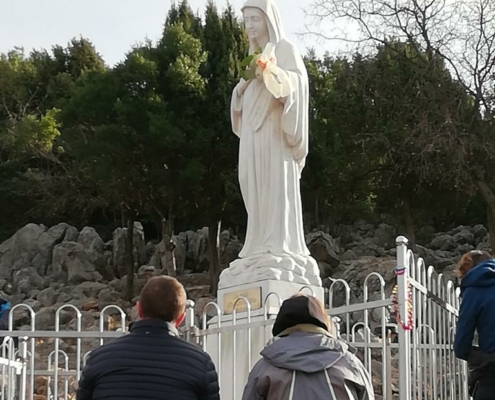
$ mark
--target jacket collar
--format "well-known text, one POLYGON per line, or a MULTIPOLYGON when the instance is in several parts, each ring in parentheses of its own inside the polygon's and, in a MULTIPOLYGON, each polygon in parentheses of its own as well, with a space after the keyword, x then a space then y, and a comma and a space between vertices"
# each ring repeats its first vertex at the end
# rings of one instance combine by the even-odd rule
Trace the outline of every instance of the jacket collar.
POLYGON ((331 337, 333 337, 328 331, 320 327, 310 324, 299 324, 297 325, 296 325, 286 329, 278 335, 276 335, 280 337, 287 336, 294 332, 300 332, 313 333, 325 335, 331 337))
POLYGON ((299 324, 285 330, 277 336, 272 339, 269 343, 272 343, 284 337, 291 336, 291 335, 303 337, 300 335, 309 334, 319 334, 326 337, 325 343, 327 343, 327 347, 340 349, 341 348, 353 354, 357 353, 357 348, 353 347, 348 343, 339 338, 337 338, 332 334, 326 330, 317 326, 310 324, 299 324))
POLYGON ((174 324, 162 320, 156 319, 145 319, 134 322, 130 327, 130 333, 143 333, 168 334, 172 336, 179 336, 179 333, 177 329, 174 324))

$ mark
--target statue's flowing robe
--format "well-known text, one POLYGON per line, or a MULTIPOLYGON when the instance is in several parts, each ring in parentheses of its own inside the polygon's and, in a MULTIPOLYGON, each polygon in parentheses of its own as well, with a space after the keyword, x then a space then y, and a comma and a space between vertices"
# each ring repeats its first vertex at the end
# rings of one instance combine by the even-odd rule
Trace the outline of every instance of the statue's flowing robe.
MULTIPOLYGON (((278 14, 274 16, 271 9, 263 9, 267 16, 270 32, 270 42, 275 39, 277 64, 282 70, 282 78, 287 80, 291 87, 290 96, 277 100, 265 87, 263 82, 257 79, 250 82, 243 95, 239 95, 238 88, 234 90, 231 107, 232 126, 234 133, 240 137, 239 163, 239 179, 242 194, 248 214, 248 222, 246 238, 240 257, 255 257, 263 254, 290 255, 298 259, 309 255, 304 236, 302 209, 300 193, 300 179, 308 151, 308 123, 309 93, 307 72, 302 58, 295 46, 281 36, 278 14)), ((267 4, 267 0, 251 0, 247 3, 259 4, 267 4)))

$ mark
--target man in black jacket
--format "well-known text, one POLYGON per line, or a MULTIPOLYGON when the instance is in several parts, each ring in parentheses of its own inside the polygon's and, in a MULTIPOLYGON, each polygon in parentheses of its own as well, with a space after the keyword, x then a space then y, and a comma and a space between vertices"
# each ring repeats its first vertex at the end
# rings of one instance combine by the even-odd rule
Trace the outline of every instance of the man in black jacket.
POLYGON ((210 356, 197 347, 180 339, 176 328, 182 321, 185 314, 186 294, 184 288, 176 279, 166 276, 158 276, 150 279, 142 290, 138 307, 140 320, 133 324, 130 333, 93 351, 89 356, 81 377, 76 400, 219 400, 218 377, 210 356))

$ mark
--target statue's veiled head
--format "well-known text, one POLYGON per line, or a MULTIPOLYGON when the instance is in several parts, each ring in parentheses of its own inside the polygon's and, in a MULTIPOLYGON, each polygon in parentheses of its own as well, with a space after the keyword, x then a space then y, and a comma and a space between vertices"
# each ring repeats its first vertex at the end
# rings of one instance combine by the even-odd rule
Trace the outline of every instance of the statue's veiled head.
POLYGON ((269 30, 266 16, 262 10, 258 8, 254 7, 246 7, 243 11, 244 20, 245 28, 249 38, 250 42, 255 42, 259 44, 265 41, 269 41, 269 30))
POLYGON ((246 0, 242 10, 244 17, 244 21, 246 29, 249 38, 251 51, 255 50, 259 46, 263 47, 263 43, 269 42, 276 44, 285 36, 282 24, 280 13, 276 5, 274 0, 246 0))

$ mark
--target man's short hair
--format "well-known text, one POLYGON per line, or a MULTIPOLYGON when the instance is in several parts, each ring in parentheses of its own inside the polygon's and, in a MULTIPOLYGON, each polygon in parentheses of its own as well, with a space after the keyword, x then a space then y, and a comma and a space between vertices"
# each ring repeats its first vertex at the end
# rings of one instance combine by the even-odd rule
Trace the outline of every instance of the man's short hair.
POLYGON ((151 278, 145 285, 142 290, 140 296, 141 311, 143 318, 156 319, 160 319, 169 322, 176 321, 185 311, 187 297, 183 285, 175 278, 168 276, 157 276, 151 278))

